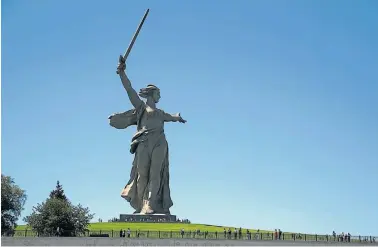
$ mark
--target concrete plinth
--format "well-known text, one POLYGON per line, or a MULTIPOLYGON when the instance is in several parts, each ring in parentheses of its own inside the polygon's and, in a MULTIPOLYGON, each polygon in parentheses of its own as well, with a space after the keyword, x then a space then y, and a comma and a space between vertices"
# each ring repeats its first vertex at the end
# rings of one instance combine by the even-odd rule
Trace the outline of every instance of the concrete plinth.
POLYGON ((176 215, 156 214, 120 214, 120 221, 123 222, 175 222, 178 220, 177 219, 176 215))

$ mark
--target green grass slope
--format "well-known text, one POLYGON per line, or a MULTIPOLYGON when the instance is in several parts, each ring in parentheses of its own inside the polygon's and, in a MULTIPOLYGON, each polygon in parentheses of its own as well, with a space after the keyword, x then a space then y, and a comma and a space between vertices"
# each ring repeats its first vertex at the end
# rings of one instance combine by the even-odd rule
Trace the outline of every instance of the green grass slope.
MULTIPOLYGON (((101 230, 106 231, 113 230, 117 231, 118 230, 130 228, 131 230, 152 231, 179 231, 183 228, 186 231, 190 231, 197 230, 213 232, 218 231, 218 232, 223 231, 224 228, 228 229, 229 227, 225 226, 218 226, 199 224, 170 223, 139 223, 117 222, 106 223, 93 223, 89 225, 88 229, 91 231, 99 231, 101 230)), ((27 229, 27 225, 21 225, 16 228, 16 230, 23 230, 27 229)), ((253 232, 257 230, 249 229, 249 230, 253 232)), ((235 227, 230 227, 233 231, 234 228, 235 227)), ((243 230, 247 230, 244 227, 243 230)), ((266 232, 265 230, 261 232, 266 232)))
MULTIPOLYGON (((179 230, 184 229, 186 234, 188 233, 187 237, 197 237, 204 238, 204 235, 193 236, 189 233, 192 232, 199 229, 202 233, 208 230, 210 239, 218 238, 223 239, 223 230, 225 227, 228 231, 228 227, 233 231, 236 227, 219 226, 200 224, 169 223, 142 223, 136 222, 132 223, 128 222, 113 222, 111 223, 93 223, 89 225, 88 230, 93 233, 107 233, 113 236, 117 237, 120 230, 127 230, 129 227, 132 232, 132 238, 136 237, 137 230, 140 230, 141 234, 150 238, 180 238, 179 230), (219 235, 214 235, 215 231, 221 234, 219 235)), ((331 236, 324 235, 304 234, 302 232, 300 240, 311 241, 338 241, 331 236)), ((37 236, 30 228, 25 225, 21 225, 16 228, 15 237, 37 236)), ((298 235, 294 235, 289 232, 284 232, 282 240, 298 240, 298 235)), ((262 240, 273 240, 273 234, 260 234, 252 236, 255 238, 257 236, 262 240)), ((360 242, 360 238, 353 237, 350 242, 360 242)), ((272 233, 272 231, 260 230, 260 233, 272 233)), ((251 233, 255 233, 257 229, 248 229, 251 233)), ((243 228, 243 233, 246 233, 247 228, 243 228)))

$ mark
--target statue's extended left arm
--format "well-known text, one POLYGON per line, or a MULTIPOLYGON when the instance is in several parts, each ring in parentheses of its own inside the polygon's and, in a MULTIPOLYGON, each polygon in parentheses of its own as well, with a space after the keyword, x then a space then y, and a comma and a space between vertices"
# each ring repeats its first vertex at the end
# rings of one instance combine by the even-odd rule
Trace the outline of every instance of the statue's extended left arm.
POLYGON ((182 118, 180 114, 181 113, 174 114, 164 113, 166 112, 162 111, 164 116, 163 117, 165 122, 175 122, 186 123, 187 121, 182 118))

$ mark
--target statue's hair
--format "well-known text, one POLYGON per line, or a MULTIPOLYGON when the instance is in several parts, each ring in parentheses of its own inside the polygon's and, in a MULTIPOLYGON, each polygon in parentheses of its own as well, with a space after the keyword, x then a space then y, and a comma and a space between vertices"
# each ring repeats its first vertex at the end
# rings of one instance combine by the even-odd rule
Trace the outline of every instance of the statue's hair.
POLYGON ((157 86, 150 84, 145 88, 140 89, 139 93, 138 93, 140 97, 145 98, 150 97, 148 96, 152 96, 152 93, 156 90, 160 90, 157 86))

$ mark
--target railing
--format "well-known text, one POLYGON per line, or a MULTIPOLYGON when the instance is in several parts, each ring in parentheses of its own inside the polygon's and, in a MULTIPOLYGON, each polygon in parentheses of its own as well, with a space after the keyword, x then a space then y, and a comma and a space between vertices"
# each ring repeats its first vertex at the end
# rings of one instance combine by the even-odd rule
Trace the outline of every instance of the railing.
POLYGON ((74 232, 66 231, 60 232, 60 234, 47 234, 41 235, 31 230, 16 230, 10 234, 6 234, 9 236, 18 237, 40 237, 63 236, 89 237, 136 238, 146 238, 175 239, 181 238, 188 239, 195 239, 240 240, 248 241, 257 240, 265 241, 269 240, 282 241, 305 241, 328 242, 341 242, 364 243, 375 243, 378 241, 378 237, 374 236, 357 236, 345 237, 329 235, 316 235, 306 234, 284 233, 280 237, 270 232, 258 233, 260 232, 252 232, 248 233, 244 231, 241 234, 232 232, 231 234, 227 232, 211 232, 183 231, 185 232, 177 231, 132 231, 128 232, 125 228, 126 233, 121 230, 106 230, 88 231, 79 234, 74 232))

